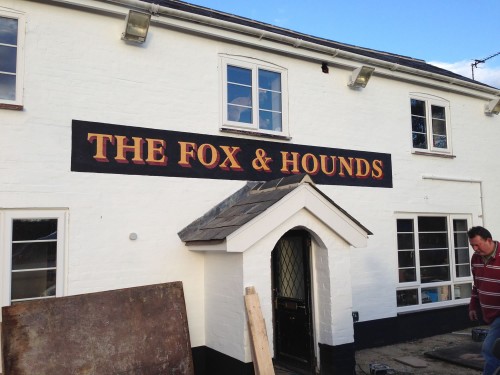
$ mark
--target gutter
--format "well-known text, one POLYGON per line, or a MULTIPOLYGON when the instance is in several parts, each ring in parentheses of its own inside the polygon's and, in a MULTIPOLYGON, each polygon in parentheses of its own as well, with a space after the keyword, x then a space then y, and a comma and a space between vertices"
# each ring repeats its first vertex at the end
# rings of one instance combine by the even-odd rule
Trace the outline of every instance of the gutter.
MULTIPOLYGON (((463 87, 495 96, 500 96, 500 90, 495 88, 485 86, 478 84, 439 74, 425 71, 391 62, 388 62, 335 48, 322 45, 296 38, 258 29, 248 26, 170 8, 138 0, 94 0, 99 2, 108 3, 138 9, 156 15, 161 15, 188 21, 208 26, 235 32, 255 37, 260 41, 264 39, 279 43, 288 45, 300 49, 316 52, 327 55, 331 58, 337 57, 368 64, 373 66, 385 68, 394 72, 400 72, 427 78, 457 86, 463 87)), ((90 9, 96 10, 98 8, 83 3, 78 0, 44 0, 47 2, 52 2, 75 6, 75 5, 90 9)), ((394 78, 398 78, 387 74, 381 74, 377 71, 373 74, 385 75, 394 78)), ((477 96, 486 99, 491 99, 492 97, 477 96)), ((200 33, 199 30, 192 29, 191 31, 200 33)), ((342 65, 334 62, 329 61, 333 64, 342 65)))

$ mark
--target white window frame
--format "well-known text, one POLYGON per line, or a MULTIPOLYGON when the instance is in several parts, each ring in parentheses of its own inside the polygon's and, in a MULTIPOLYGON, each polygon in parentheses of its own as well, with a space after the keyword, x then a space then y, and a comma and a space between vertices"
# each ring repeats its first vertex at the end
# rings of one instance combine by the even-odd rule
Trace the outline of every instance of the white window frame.
POLYGON ((410 111, 410 120, 411 142, 412 152, 416 154, 430 154, 447 156, 451 156, 453 151, 452 146, 451 128, 450 103, 448 100, 436 96, 420 93, 410 93, 410 99, 409 103, 410 111), (425 116, 426 124, 427 148, 415 148, 413 145, 413 135, 411 105, 411 100, 413 99, 425 102, 426 112, 425 116), (445 110, 446 132, 447 148, 441 148, 433 146, 432 108, 433 104, 435 106, 443 107, 445 110))
MULTIPOLYGON (((19 219, 58 219, 57 236, 56 285, 56 292, 55 297, 57 297, 65 295, 65 277, 67 244, 66 233, 68 215, 67 210, 63 209, 25 210, 21 209, 17 210, 11 209, 6 210, 0 210, 0 238, 1 254, 3 259, 2 266, 3 277, 0 280, 3 281, 2 289, 3 293, 2 302, 2 306, 9 306, 11 302, 12 258, 12 233, 13 221, 19 219)), ((29 299, 54 298, 54 295, 49 297, 41 297, 29 299)))
POLYGON ((17 51, 16 72, 13 74, 16 76, 15 95, 15 100, 0 99, 0 109, 12 109, 19 110, 23 108, 23 98, 24 76, 24 57, 25 35, 25 27, 26 21, 24 13, 13 11, 8 11, 0 8, 0 17, 14 19, 18 20, 17 51))
POLYGON ((263 61, 238 56, 237 58, 226 56, 220 56, 220 74, 222 90, 221 107, 221 131, 232 131, 249 133, 284 138, 289 139, 288 100, 288 84, 287 71, 285 68, 263 61), (227 73, 228 65, 248 69, 252 71, 252 103, 254 103, 252 110, 252 114, 253 122, 250 124, 233 121, 228 120, 228 105, 227 100, 228 94, 227 89, 228 85, 227 78, 227 73), (259 69, 275 72, 281 74, 281 93, 282 127, 281 131, 268 130, 259 128, 259 104, 258 72, 259 69))
MULTIPOLYGON (((406 306, 397 307, 397 312, 419 311, 438 307, 462 305, 470 303, 470 298, 462 298, 456 299, 454 286, 462 284, 473 284, 472 272, 469 277, 457 277, 456 272, 455 252, 454 241, 453 220, 465 220, 467 223, 467 228, 471 228, 471 215, 461 214, 448 214, 406 213, 396 214, 395 221, 395 226, 398 219, 413 219, 414 225, 415 260, 416 278, 416 282, 399 282, 399 270, 398 255, 396 255, 396 276, 397 286, 396 291, 411 290, 418 289, 418 304, 406 306), (418 233, 418 217, 447 217, 448 236, 450 269, 450 281, 426 283, 421 283, 420 267, 418 233), (451 292, 450 300, 427 303, 422 303, 422 289, 444 286, 450 286, 451 292)), ((396 226, 395 247, 397 253, 398 250, 397 237, 398 230, 396 226)), ((473 252, 468 245, 468 257, 469 263, 473 252)))

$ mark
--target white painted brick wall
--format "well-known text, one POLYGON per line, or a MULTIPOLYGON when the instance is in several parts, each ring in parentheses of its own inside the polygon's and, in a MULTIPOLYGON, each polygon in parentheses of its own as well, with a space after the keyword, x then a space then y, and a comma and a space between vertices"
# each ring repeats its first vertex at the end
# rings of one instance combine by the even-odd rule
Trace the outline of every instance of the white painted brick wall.
MULTIPOLYGON (((353 91, 346 87, 350 70, 331 67, 329 75, 321 73, 320 65, 258 50, 182 33, 153 25, 145 46, 129 46, 120 40, 124 19, 25 0, 0 0, 0 6, 25 11, 27 21, 25 55, 24 111, 0 110, 0 208, 69 208, 67 276, 67 294, 74 294, 162 282, 180 280, 184 283, 192 345, 212 345, 240 359, 248 360, 248 351, 223 345, 213 328, 215 306, 205 298, 204 289, 209 285, 219 286, 206 271, 229 266, 234 258, 207 257, 187 251, 177 232, 242 186, 244 182, 94 174, 70 172, 71 119, 218 135, 220 109, 219 53, 232 53, 272 62, 288 69, 291 143, 388 153, 392 155, 394 185, 392 189, 361 188, 342 186, 320 186, 321 190, 374 233, 365 249, 335 250, 333 258, 317 252, 316 273, 330 266, 330 280, 317 278, 316 298, 326 299, 331 292, 333 303, 317 312, 320 317, 330 316, 343 327, 351 317, 348 313, 351 303, 362 321, 395 316, 396 261, 394 212, 451 213, 470 213, 475 225, 482 223, 478 184, 421 180, 423 174, 483 180, 484 221, 498 239, 496 228, 500 228, 498 159, 500 132, 500 117, 483 115, 484 100, 375 76, 363 91, 353 91), (409 92, 424 92, 442 97, 451 102, 452 141, 455 158, 450 159, 413 155, 411 149, 409 92), (139 233, 136 242, 127 240, 130 232, 139 233), (352 303, 342 289, 353 289, 352 303), (331 290, 328 282, 343 286, 338 290, 331 290)), ((242 306, 244 285, 261 282, 251 277, 255 267, 267 267, 267 263, 249 255, 241 287, 241 296, 231 295, 230 301, 242 306)), ((246 326, 243 315, 228 311, 224 330, 246 326)), ((335 326, 331 344, 348 342, 353 332, 335 326)), ((269 310, 269 292, 258 288, 264 308, 269 310)), ((320 326, 318 339, 327 341, 330 326, 320 326)), ((266 241, 265 255, 271 251, 273 244, 266 241)))
POLYGON ((245 361, 244 335, 246 324, 246 319, 244 303, 243 278, 243 253, 208 253, 205 258, 205 299, 206 345, 213 349, 240 360, 245 361))

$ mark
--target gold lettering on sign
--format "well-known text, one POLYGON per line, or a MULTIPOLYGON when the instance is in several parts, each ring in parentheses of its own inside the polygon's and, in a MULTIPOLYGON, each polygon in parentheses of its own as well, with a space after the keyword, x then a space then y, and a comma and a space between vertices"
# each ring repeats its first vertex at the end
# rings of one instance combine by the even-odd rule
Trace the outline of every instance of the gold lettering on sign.
POLYGON ((224 152, 226 155, 226 159, 220 164, 220 168, 227 171, 227 170, 238 171, 243 171, 242 167, 239 163, 236 157, 237 154, 241 151, 240 147, 225 146, 221 145, 220 147, 224 152))
POLYGON ((363 179, 371 177, 375 179, 382 179, 384 175, 383 172, 383 162, 380 160, 375 160, 371 163, 367 159, 363 158, 348 157, 328 155, 316 155, 309 153, 302 155, 296 152, 286 152, 282 151, 282 165, 281 172, 287 174, 293 174, 306 173, 310 175, 315 175, 321 173, 329 177, 337 175, 340 177, 347 177, 363 179))
POLYGON ((282 165, 281 172, 286 174, 290 174, 291 173, 296 174, 300 173, 299 166, 299 160, 300 154, 296 152, 285 152, 281 151, 282 159, 282 165), (290 161, 290 157, 291 155, 291 159, 290 161))
POLYGON ((147 155, 146 163, 150 165, 167 166, 168 159, 165 154, 166 146, 166 141, 161 139, 156 139, 146 138, 148 152, 147 155))
POLYGON ((318 160, 316 156, 310 153, 306 153, 302 158, 301 165, 302 163, 302 169, 307 173, 311 175, 316 175, 319 171, 319 164, 318 160))
POLYGON ((353 175, 353 159, 352 157, 346 158, 350 161, 348 163, 345 157, 339 157, 340 165, 340 167, 339 176, 344 177, 345 177, 345 173, 347 170, 347 174, 352 177, 353 175))
POLYGON ((209 169, 213 169, 217 166, 220 159, 220 157, 217 149, 213 145, 209 144, 203 144, 198 148, 198 152, 197 155, 199 160, 202 165, 209 169), (208 154, 212 155, 210 161, 208 160, 207 155, 208 154))
POLYGON ((133 145, 128 145, 129 140, 126 136, 116 135, 116 144, 117 150, 116 154, 115 159, 118 163, 130 163, 126 157, 126 153, 133 153, 132 163, 136 164, 145 164, 144 160, 142 158, 144 139, 140 137, 132 137, 133 141, 133 145))
POLYGON ((196 144, 192 142, 185 142, 179 141, 178 143, 180 147, 180 156, 178 164, 182 167, 186 167, 191 168, 190 159, 194 159, 195 157, 196 148, 197 148, 196 144))
MULTIPOLYGON (((255 154, 249 166, 240 164, 239 155, 243 150, 241 146, 220 145, 216 143, 201 143, 181 141, 177 141, 179 148, 179 156, 178 166, 185 168, 198 168, 214 169, 218 167, 222 170, 228 172, 244 172, 244 167, 252 168, 255 172, 276 173, 280 172, 284 175, 304 173, 329 177, 383 180, 385 177, 383 160, 358 157, 318 154, 313 153, 316 148, 312 147, 308 150, 314 151, 302 154, 294 151, 280 151, 281 161, 279 172, 272 170, 272 164, 277 152, 274 147, 270 152, 261 147, 254 150, 255 154)), ((95 147, 92 158, 98 162, 108 163, 112 157, 118 163, 125 164, 130 162, 138 165, 167 166, 169 159, 167 151, 167 140, 158 138, 148 138, 110 134, 87 133, 87 141, 95 147)), ((244 155, 243 160, 248 160, 249 155, 244 155)), ((345 154, 349 155, 349 150, 343 150, 345 154)))
POLYGON ((330 176, 334 176, 336 173, 337 168, 336 165, 336 161, 337 157, 335 156, 320 155, 320 160, 321 170, 325 175, 330 176), (328 165, 330 161, 331 163, 331 167, 329 170, 328 165))
POLYGON ((217 146, 222 150, 225 157, 224 161, 219 164, 221 157, 221 152, 214 145, 206 143, 202 144, 199 146, 193 142, 185 142, 179 141, 180 151, 179 160, 178 164, 182 167, 188 168, 192 167, 191 163, 195 160, 198 160, 200 164, 209 169, 212 169, 218 166, 223 170, 239 171, 243 171, 243 168, 237 159, 236 155, 241 151, 241 147, 224 146, 217 146))
POLYGON ((368 178, 371 172, 371 167, 369 163, 366 159, 362 158, 357 158, 356 161, 356 175, 354 175, 358 178, 368 178))
POLYGON ((107 146, 106 148, 108 142, 114 145, 114 137, 108 134, 88 133, 87 138, 88 142, 92 143, 96 142, 96 152, 93 157, 96 160, 100 162, 109 162, 109 159, 107 157, 107 146))
POLYGON ((375 179, 379 180, 383 178, 384 177, 383 168, 383 161, 379 160, 374 160, 372 164, 373 169, 372 176, 375 179))
POLYGON ((272 162, 272 158, 267 156, 267 154, 265 150, 260 148, 256 150, 255 154, 256 158, 254 158, 252 162, 252 167, 257 171, 262 172, 271 172, 271 169, 268 164, 272 162))
POLYGON ((107 144, 116 145, 116 152, 114 159, 119 163, 130 163, 126 157, 129 152, 133 154, 132 162, 135 164, 144 164, 166 166, 168 159, 166 155, 166 141, 161 139, 146 138, 146 140, 140 137, 132 137, 133 143, 131 146, 129 140, 126 136, 94 133, 87 133, 87 141, 96 145, 96 151, 93 158, 100 162, 109 162, 107 144), (147 159, 143 161, 143 149, 145 143, 147 146, 147 159))

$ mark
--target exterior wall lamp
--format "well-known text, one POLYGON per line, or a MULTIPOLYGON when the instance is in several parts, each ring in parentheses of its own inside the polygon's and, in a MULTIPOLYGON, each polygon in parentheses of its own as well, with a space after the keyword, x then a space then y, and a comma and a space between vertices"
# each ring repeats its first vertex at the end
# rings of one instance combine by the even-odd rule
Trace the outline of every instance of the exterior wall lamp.
POLYGON ((129 10, 129 14, 127 15, 126 22, 125 30, 122 34, 122 40, 138 43, 144 43, 146 39, 150 23, 151 14, 136 11, 132 10, 129 10))
POLYGON ((497 115, 500 113, 500 98, 496 98, 485 104, 485 114, 490 115, 494 114, 497 115))
POLYGON ((354 89, 367 87, 366 86, 371 76, 375 69, 375 68, 370 67, 366 66, 361 66, 353 71, 351 75, 350 80, 348 84, 349 87, 354 89))

